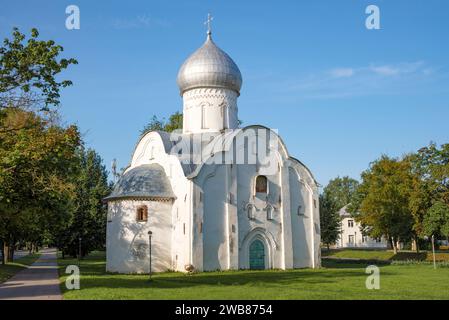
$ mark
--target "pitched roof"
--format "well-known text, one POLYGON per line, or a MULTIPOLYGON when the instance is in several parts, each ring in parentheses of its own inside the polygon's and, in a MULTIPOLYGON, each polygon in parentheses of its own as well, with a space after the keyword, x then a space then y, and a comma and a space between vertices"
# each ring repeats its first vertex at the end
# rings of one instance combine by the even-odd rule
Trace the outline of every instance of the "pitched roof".
POLYGON ((157 164, 144 164, 146 165, 141 165, 130 170, 123 174, 115 186, 112 193, 107 197, 104 200, 108 201, 116 199, 129 198, 158 198, 165 199, 176 198, 172 190, 170 182, 167 177, 163 168, 157 164))
POLYGON ((350 214, 347 210, 348 205, 346 205, 339 210, 339 215, 342 217, 350 217, 352 216, 351 213, 350 214))

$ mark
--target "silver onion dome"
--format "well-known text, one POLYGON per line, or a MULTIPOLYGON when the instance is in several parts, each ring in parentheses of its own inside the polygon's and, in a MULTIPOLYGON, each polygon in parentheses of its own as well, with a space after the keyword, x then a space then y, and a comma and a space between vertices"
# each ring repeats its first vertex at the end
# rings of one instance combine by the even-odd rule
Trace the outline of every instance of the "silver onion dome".
POLYGON ((196 88, 225 88, 233 90, 239 94, 242 84, 242 77, 239 69, 233 60, 213 42, 210 31, 208 33, 207 38, 203 46, 196 50, 183 64, 178 72, 177 81, 181 95, 188 90, 196 88))

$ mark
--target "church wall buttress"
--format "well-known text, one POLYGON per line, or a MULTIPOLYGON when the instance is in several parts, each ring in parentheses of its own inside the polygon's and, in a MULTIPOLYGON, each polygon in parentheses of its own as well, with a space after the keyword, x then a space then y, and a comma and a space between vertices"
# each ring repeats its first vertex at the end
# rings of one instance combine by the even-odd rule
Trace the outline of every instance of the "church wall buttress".
POLYGON ((192 219, 192 231, 191 229, 192 236, 191 240, 192 260, 192 264, 197 271, 203 271, 204 260, 203 259, 203 251, 204 217, 204 193, 202 189, 191 181, 193 198, 191 215, 192 219))
POLYGON ((195 184, 203 191, 203 214, 202 237, 203 270, 207 271, 218 270, 224 270, 228 268, 229 263, 227 231, 227 221, 226 200, 227 196, 226 179, 226 170, 225 165, 205 165, 202 169, 199 175, 195 180, 195 184))
POLYGON ((293 268, 293 253, 292 232, 292 228, 290 214, 290 192, 289 175, 288 168, 285 163, 280 166, 280 171, 279 178, 280 182, 282 198, 281 207, 282 231, 282 240, 283 262, 283 269, 288 269, 293 268))
POLYGON ((236 173, 236 169, 235 165, 227 165, 227 174, 228 184, 227 188, 228 192, 227 197, 226 211, 227 213, 228 253, 228 269, 239 269, 239 264, 238 257, 239 259, 238 240, 238 221, 237 198, 236 196, 238 191, 237 186, 236 173))

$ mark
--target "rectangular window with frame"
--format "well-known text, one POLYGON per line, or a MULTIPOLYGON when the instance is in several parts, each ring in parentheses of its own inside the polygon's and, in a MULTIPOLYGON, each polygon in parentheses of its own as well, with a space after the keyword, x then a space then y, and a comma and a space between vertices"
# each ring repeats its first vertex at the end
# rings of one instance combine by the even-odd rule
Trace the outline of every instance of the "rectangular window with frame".
POLYGON ((350 244, 354 244, 355 243, 354 239, 354 235, 349 235, 348 238, 348 243, 350 244))

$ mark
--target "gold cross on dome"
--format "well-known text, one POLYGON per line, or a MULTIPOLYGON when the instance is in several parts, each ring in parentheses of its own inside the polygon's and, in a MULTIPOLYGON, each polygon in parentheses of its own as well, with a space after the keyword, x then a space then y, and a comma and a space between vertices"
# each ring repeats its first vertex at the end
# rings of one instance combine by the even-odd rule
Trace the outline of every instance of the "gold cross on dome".
POLYGON ((211 22, 213 19, 213 18, 209 12, 208 15, 207 19, 204 23, 206 26, 207 24, 207 33, 210 34, 211 34, 211 22))

